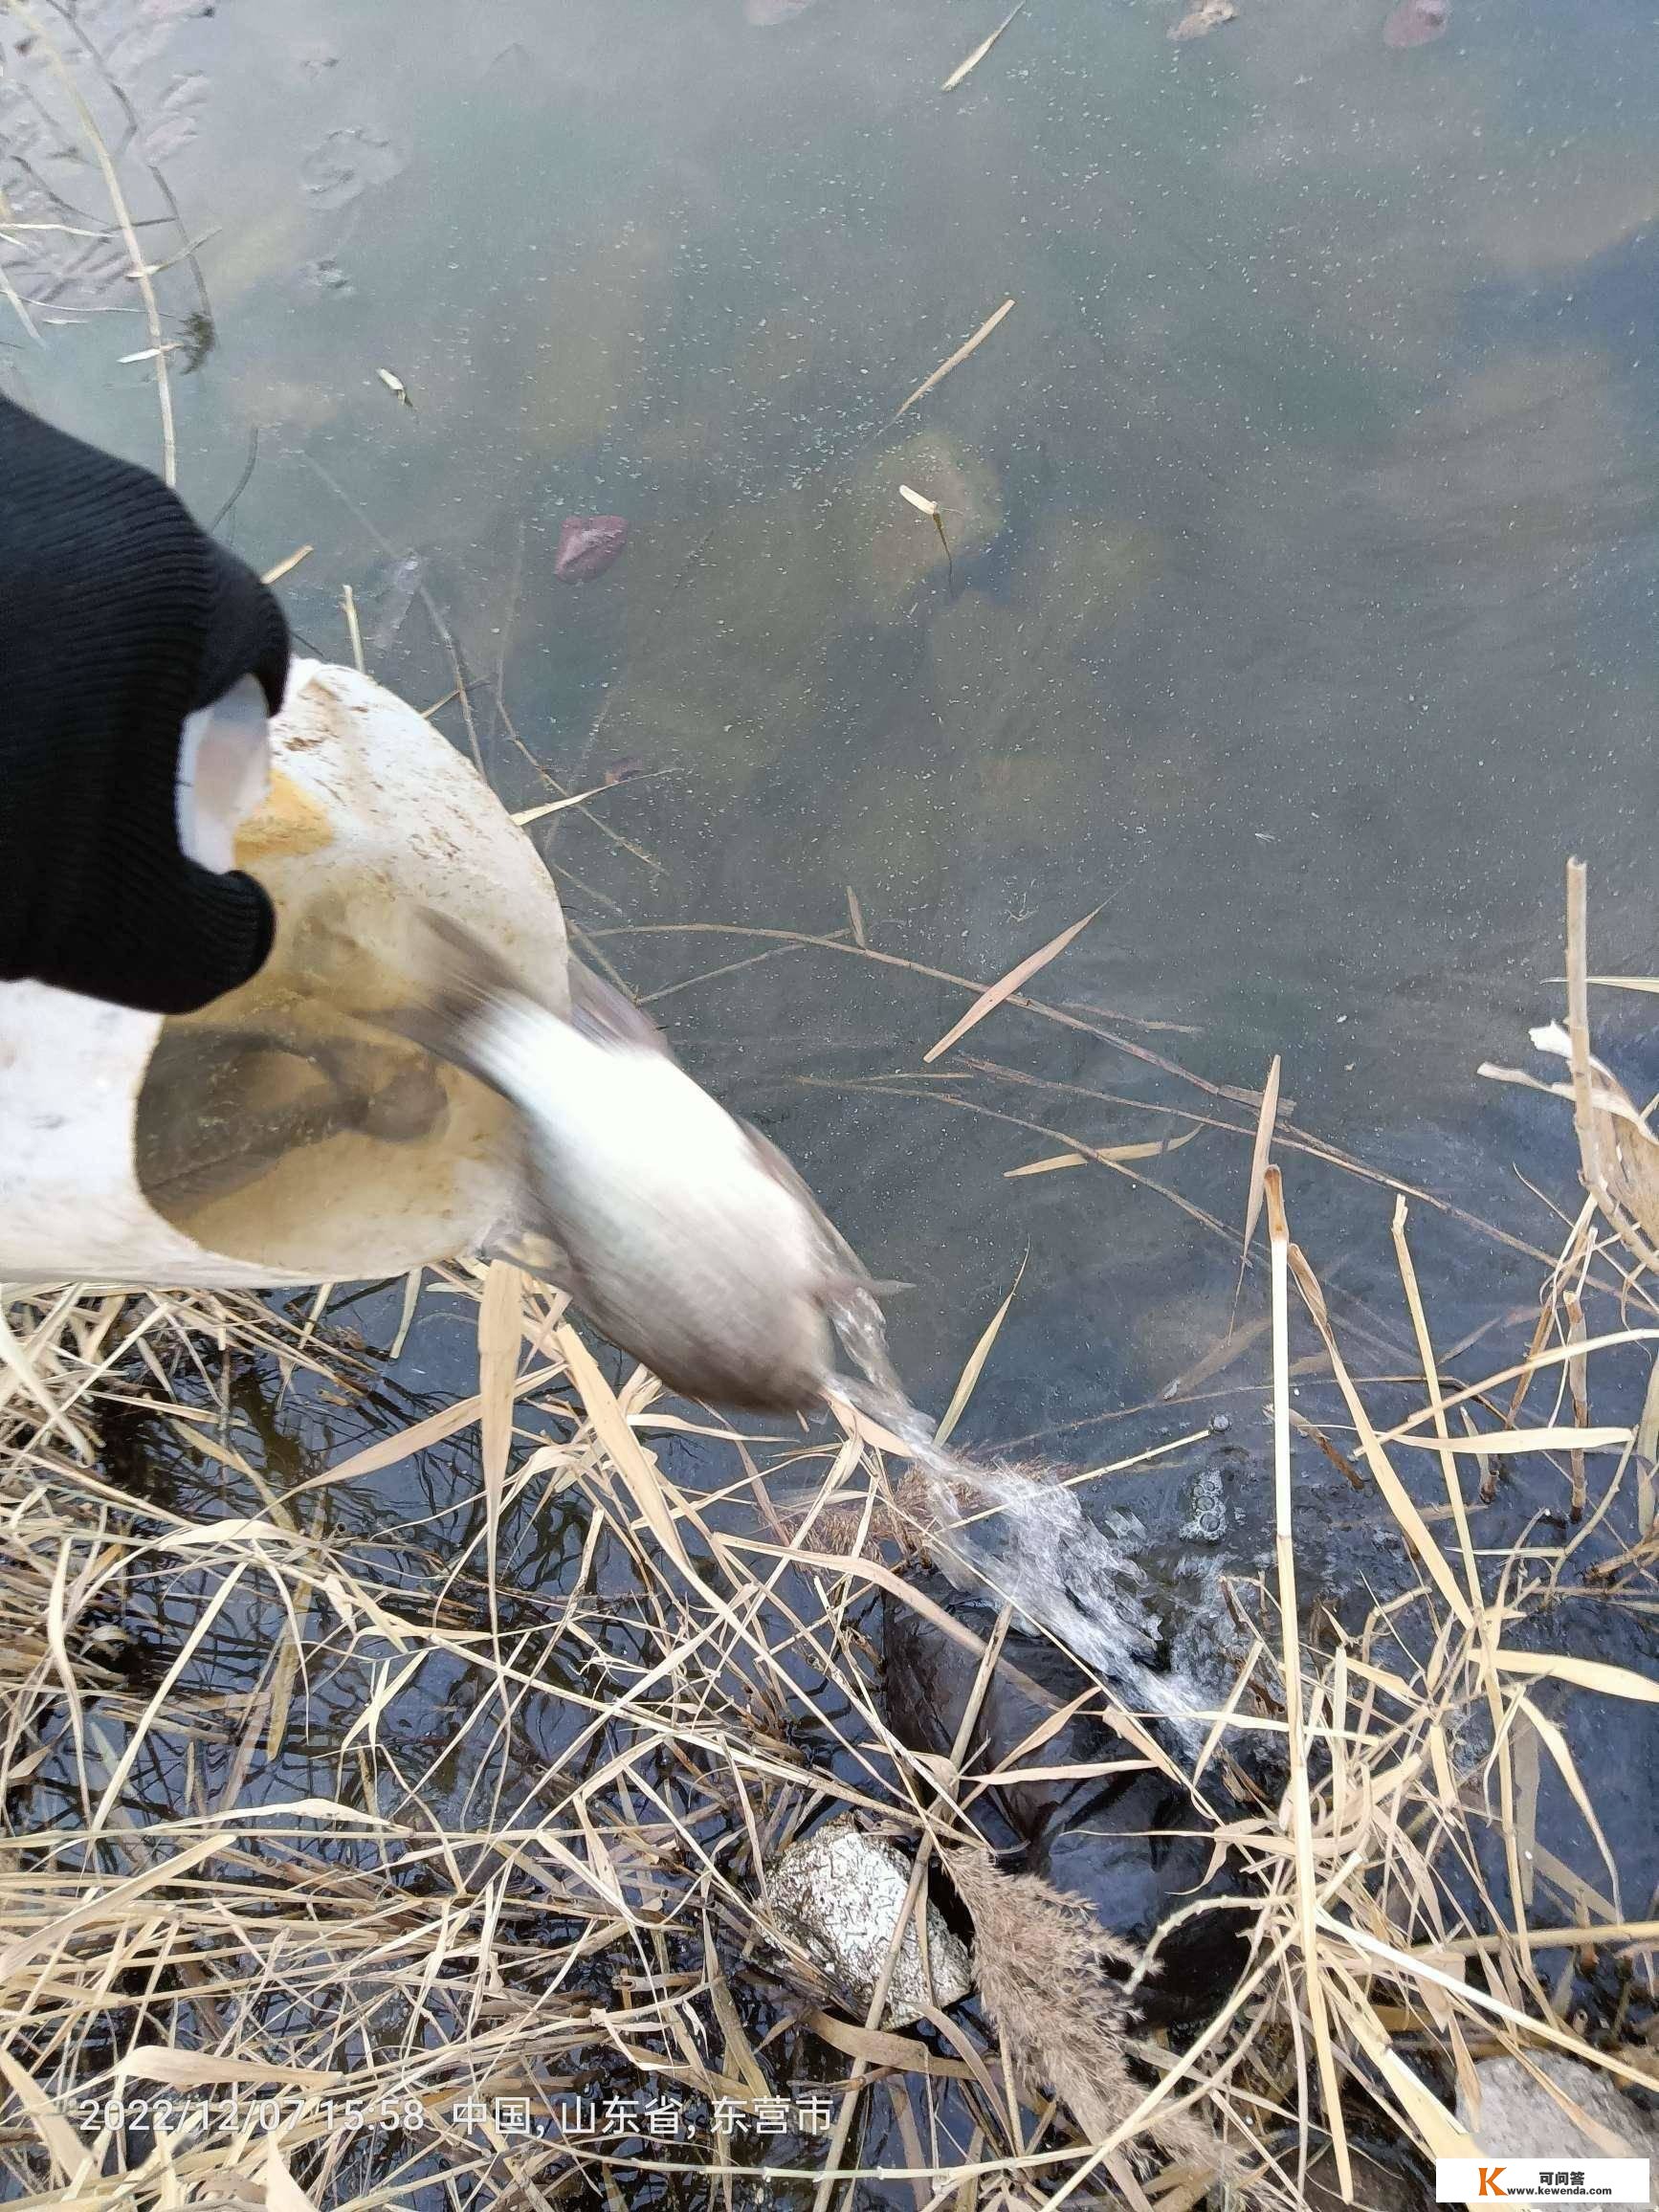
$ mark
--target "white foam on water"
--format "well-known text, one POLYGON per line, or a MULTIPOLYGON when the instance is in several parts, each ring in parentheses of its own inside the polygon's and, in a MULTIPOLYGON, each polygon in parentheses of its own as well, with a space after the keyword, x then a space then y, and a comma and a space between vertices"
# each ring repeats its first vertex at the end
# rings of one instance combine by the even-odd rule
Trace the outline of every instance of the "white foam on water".
POLYGON ((1030 1628, 1051 1635, 1081 1666, 1102 1677, 1132 1709, 1166 1722, 1184 1746, 1197 1745, 1199 1695, 1183 1674, 1158 1664, 1162 1633, 1146 1602, 1146 1578, 1134 1554, 1144 1534, 1132 1515, 1112 1512, 1094 1519, 1084 1514, 1072 1488, 1015 1465, 975 1463, 937 1444, 932 1424, 909 1401, 891 1363, 880 1308, 869 1291, 854 1285, 833 1311, 834 1325, 865 1380, 836 1377, 836 1389, 898 1439, 927 1484, 933 1514, 928 1545, 961 1584, 982 1584, 1013 1607, 1030 1628), (963 1493, 982 1502, 964 1517, 963 1493))

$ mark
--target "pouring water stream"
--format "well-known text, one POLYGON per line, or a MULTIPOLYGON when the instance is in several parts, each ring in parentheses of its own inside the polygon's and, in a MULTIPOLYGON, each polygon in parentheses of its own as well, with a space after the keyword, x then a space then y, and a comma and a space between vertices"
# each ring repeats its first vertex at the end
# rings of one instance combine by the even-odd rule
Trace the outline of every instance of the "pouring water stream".
POLYGON ((836 1375, 835 1391, 898 1439, 927 1485, 930 1507, 929 1547, 961 1587, 988 1586, 1036 1630, 1052 1636, 1082 1667, 1113 1685, 1130 1707, 1165 1723, 1183 1747, 1195 1747, 1200 1696, 1181 1671, 1161 1663, 1162 1634, 1145 1601, 1146 1578, 1132 1553, 1142 1533, 1132 1516, 1114 1512, 1095 1519, 1085 1515, 1072 1488, 1017 1466, 975 1463, 937 1443, 932 1423, 908 1400, 891 1361, 881 1309, 870 1289, 854 1284, 838 1299, 831 1314, 838 1334, 862 1379, 836 1375), (964 1490, 984 1501, 984 1509, 964 1519, 960 1502, 964 1490))

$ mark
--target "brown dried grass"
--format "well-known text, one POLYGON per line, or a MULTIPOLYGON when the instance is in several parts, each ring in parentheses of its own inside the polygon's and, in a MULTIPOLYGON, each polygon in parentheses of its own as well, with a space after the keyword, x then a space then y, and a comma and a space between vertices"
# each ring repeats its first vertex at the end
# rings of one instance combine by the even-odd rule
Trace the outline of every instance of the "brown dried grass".
MULTIPOLYGON (((1219 2016, 1183 2049, 1135 2037, 1111 1944, 1064 1897, 988 1864, 973 1813, 986 1779, 965 1756, 923 1759, 886 1727, 867 1628, 875 1593, 930 1610, 882 1538, 903 1525, 907 1480, 849 1410, 826 1441, 749 1438, 665 1404, 647 1374, 608 1381, 554 1296, 508 1271, 442 1270, 423 1294, 479 1304, 479 1392, 282 1476, 231 1414, 230 1367, 252 1360, 292 1390, 351 1401, 371 1374, 316 1309, 293 1320, 254 1299, 65 1293, 11 1302, 0 1344, 0 2017, 10 2097, 0 2161, 21 2201, 387 2204, 436 2188, 479 2203, 548 2201, 578 2180, 630 2190, 646 2172, 684 2187, 740 2174, 756 2148, 503 2137, 467 2116, 471 2098, 596 2093, 634 2076, 695 2102, 840 2079, 831 2144, 796 2141, 770 2179, 828 2196, 860 2179, 910 2183, 922 2199, 1051 2201, 1102 2186, 1175 2212, 1219 2180, 1262 2202, 1293 2202, 1356 2097, 1427 2155, 1464 2141, 1448 2101, 1482 2051, 1562 2049, 1625 2085, 1656 2085, 1651 2050, 1573 2018, 1562 1968, 1596 1949, 1650 1980, 1659 1925, 1629 1908, 1559 1717, 1559 1697, 1659 1698, 1652 1680, 1524 1638, 1594 1526, 1633 1503, 1648 1518, 1600 1575, 1605 1600, 1653 1614, 1652 1404, 1638 1424, 1585 1426, 1609 1355, 1659 1338, 1639 1251, 1618 1263, 1629 1323, 1587 1334, 1582 1300, 1614 1260, 1587 1213, 1552 1262, 1529 1356, 1457 1390, 1441 1380, 1400 1206, 1395 1241, 1424 1382, 1421 1410, 1383 1426, 1368 1412, 1268 1164, 1260 1177, 1277 1286, 1268 1342, 1284 1463, 1296 1295, 1353 1421, 1353 1454, 1416 1559, 1416 1582, 1345 1634, 1310 1644, 1295 1595, 1295 1494, 1281 1479, 1279 1583, 1235 1592, 1254 1641, 1194 1770, 1194 1812, 1258 1882, 1249 1970, 1219 2016), (983 2012, 897 2037, 848 2012, 768 1916, 763 1866, 807 1824, 847 1808, 915 1847, 918 1881, 940 1853, 977 1924, 983 2012), (1569 1537, 1494 1559, 1476 1549, 1467 1477, 1504 1449, 1588 1456, 1586 1520, 1569 1537), (478 1536, 458 1558, 389 1520, 363 1485, 478 1432, 463 1489, 478 1536), (124 1491, 96 1441, 117 1414, 175 1438, 191 1479, 170 1498, 124 1491), (556 1506, 582 1531, 573 1569, 551 1597, 520 1575, 522 1534, 556 1506), (1539 1765, 1559 1778, 1604 1859, 1587 1880, 1539 1826, 1539 1765), (726 1511, 767 1469, 820 1494, 792 1535, 726 1511), (693 1429, 731 1462, 725 1489, 679 1484, 655 1446, 693 1429), (338 2106, 384 2099, 421 2119, 405 2136, 342 2132, 338 2106), (169 2130, 107 2121, 104 2101, 164 2088, 179 2110, 169 2130), (1444 1507, 1414 1498, 1419 1445, 1438 1461, 1444 1507), (1265 1736, 1284 1754, 1277 1783, 1235 1754, 1265 1736), (867 2129, 902 2107, 898 2162, 867 2129), (1237 1800, 1225 1821, 1206 1794, 1221 1768, 1237 1800)), ((980 1670, 976 1706, 1002 1649, 932 1607, 980 1670)))

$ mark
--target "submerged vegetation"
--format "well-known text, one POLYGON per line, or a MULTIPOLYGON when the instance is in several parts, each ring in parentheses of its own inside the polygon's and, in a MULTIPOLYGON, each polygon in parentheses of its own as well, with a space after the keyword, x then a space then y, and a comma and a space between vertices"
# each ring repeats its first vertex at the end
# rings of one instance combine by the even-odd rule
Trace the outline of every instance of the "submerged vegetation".
MULTIPOLYGON (((1459 2152, 1482 2056, 1570 2054, 1623 2089, 1657 2087, 1651 1906, 1628 1888, 1573 1739, 1585 1709, 1659 1699, 1653 1673, 1584 1654, 1574 1619, 1619 1612, 1651 1642, 1659 1552, 1654 1486, 1659 1392, 1609 1422, 1601 1374, 1659 1342, 1647 1125, 1588 1054, 1580 877, 1566 1038, 1590 1193, 1544 1280, 1529 1351, 1485 1374, 1436 1352, 1400 1195, 1393 1233, 1418 1373, 1361 1382, 1287 1219, 1278 1165, 1303 1142, 1285 1108, 1239 1120, 1240 1164, 1269 1227, 1269 1329, 1238 1333, 1271 1388, 1275 1571, 1223 1578, 1242 1656, 1183 1755, 1093 1681, 1019 1742, 988 1746, 975 1720, 1028 1626, 1005 1604, 984 1636, 912 1570, 928 1538, 898 1459, 850 1404, 807 1436, 747 1435, 664 1397, 643 1370, 610 1380, 555 1295, 503 1265, 445 1271, 420 1293, 477 1312, 479 1390, 365 1444, 278 1472, 254 1376, 332 1435, 373 1386, 373 1368, 319 1307, 285 1317, 250 1299, 62 1291, 9 1305, 0 1392, 5 1706, 0 1924, 8 2195, 95 2203, 543 2203, 581 2185, 618 2204, 749 2182, 828 2204, 841 2181, 963 2206, 1115 2198, 1173 2212, 1207 2197, 1284 2204, 1389 2159, 1459 2152), (1111 1731, 1099 1775, 1138 1766, 1180 1784, 1189 1833, 1237 1870, 1232 1890, 1179 1904, 1149 1947, 1126 1945, 1045 1880, 986 1849, 986 1805, 1047 1774, 1081 1713, 1111 1731), (887 1976, 854 2007, 769 1903, 766 1870, 791 1840, 847 1814, 913 1863, 903 1928, 941 1898, 977 1943, 977 1998, 898 2032, 881 2024, 887 1976), (1315 1425, 1292 1402, 1292 1373, 1335 1385, 1316 1438, 1395 1524, 1400 1585, 1350 1618, 1298 1583, 1296 1465, 1315 1425), (882 1605, 923 1615, 962 1652, 962 1720, 948 1756, 905 1741, 883 1692, 882 1605), (1169 2028, 1145 2004, 1165 1943, 1206 1912, 1244 1920, 1241 1971, 1201 2019, 1169 2028), (1496 1550, 1483 1537, 1492 1469, 1532 1456, 1563 1470, 1563 1505, 1496 1550), (138 1435, 175 1453, 166 1485, 128 1479, 138 1435), (379 1479, 420 1470, 394 1514, 379 1479)), ((946 1418, 954 1426, 996 1340, 992 1325, 946 1418)))

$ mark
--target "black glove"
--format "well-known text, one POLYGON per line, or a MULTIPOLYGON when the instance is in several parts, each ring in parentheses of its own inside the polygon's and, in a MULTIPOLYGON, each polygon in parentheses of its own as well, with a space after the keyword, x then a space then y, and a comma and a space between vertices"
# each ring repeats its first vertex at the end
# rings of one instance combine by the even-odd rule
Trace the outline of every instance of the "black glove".
POLYGON ((275 918, 267 894, 245 873, 214 874, 185 857, 178 841, 175 787, 183 720, 252 673, 276 712, 288 670, 288 629, 273 593, 196 525, 179 499, 148 472, 108 456, 0 399, 0 979, 30 978, 132 1007, 165 1014, 191 1011, 253 976, 270 952, 275 918))

